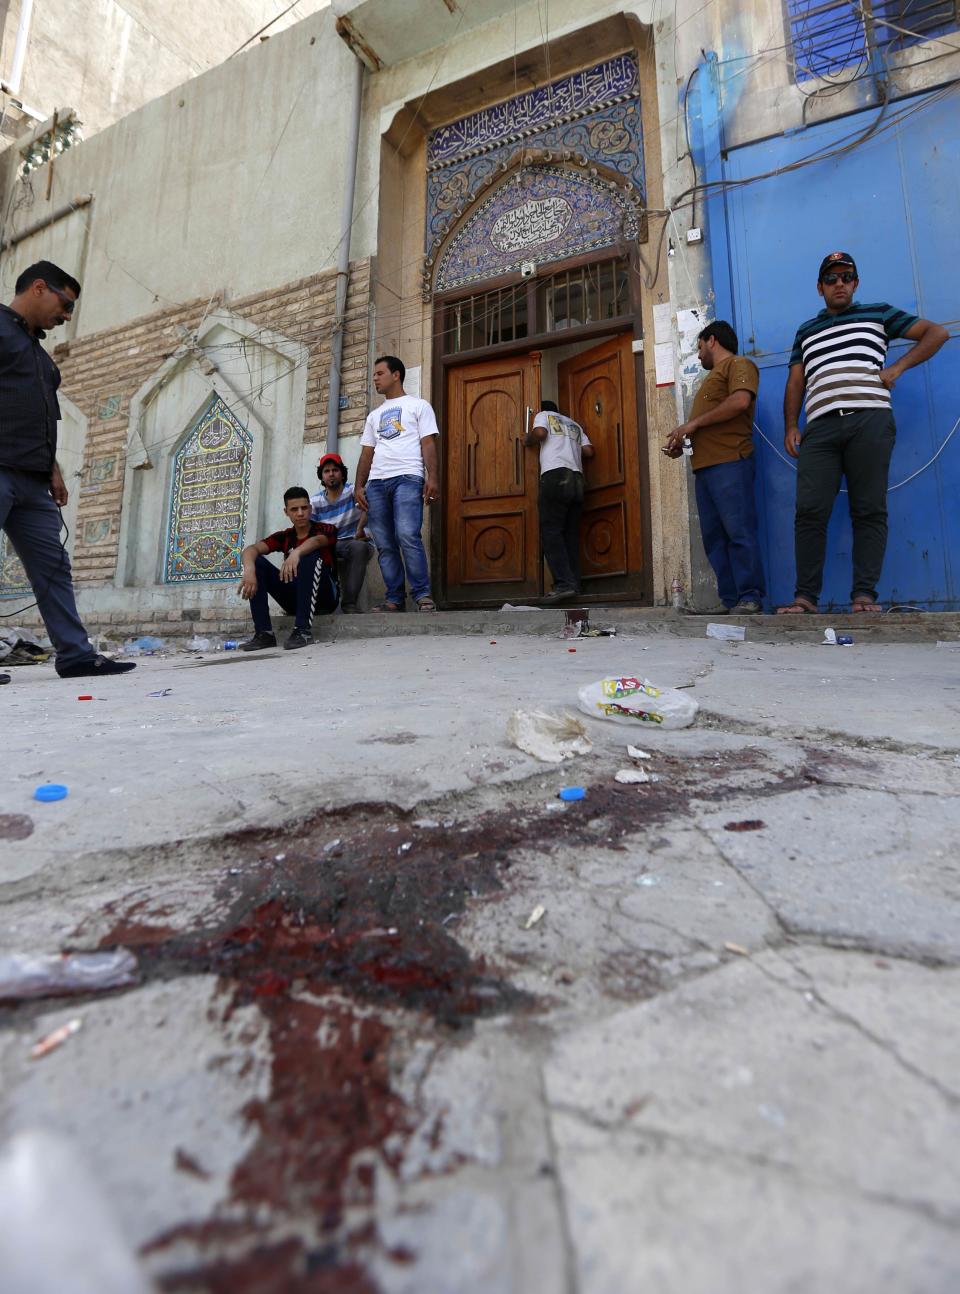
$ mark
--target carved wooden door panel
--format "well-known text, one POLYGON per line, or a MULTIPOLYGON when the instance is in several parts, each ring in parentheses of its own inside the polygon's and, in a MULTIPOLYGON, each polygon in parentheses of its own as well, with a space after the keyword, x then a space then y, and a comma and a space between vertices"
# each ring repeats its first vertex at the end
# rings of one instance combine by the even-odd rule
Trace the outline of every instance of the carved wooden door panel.
POLYGON ((584 466, 586 489, 581 526, 581 571, 584 594, 641 592, 644 556, 641 520, 639 454, 634 358, 629 335, 618 336, 558 364, 559 408, 583 426, 596 453, 584 466))
POLYGON ((523 447, 527 407, 535 411, 539 406, 540 356, 536 354, 483 362, 448 371, 445 554, 447 601, 515 600, 540 593, 540 560, 537 493, 539 471, 538 454, 523 447))

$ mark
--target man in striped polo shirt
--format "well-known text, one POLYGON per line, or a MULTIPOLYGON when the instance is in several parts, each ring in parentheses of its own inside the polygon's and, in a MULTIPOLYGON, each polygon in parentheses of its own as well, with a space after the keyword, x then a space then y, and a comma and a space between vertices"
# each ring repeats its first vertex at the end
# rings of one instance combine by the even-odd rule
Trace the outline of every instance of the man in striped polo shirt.
POLYGON ((797 330, 784 399, 785 449, 798 460, 795 526, 796 588, 794 603, 779 609, 781 613, 815 612, 822 584, 827 527, 842 476, 846 478, 853 533, 852 610, 860 612, 878 612, 877 589, 887 541, 887 480, 895 433, 890 391, 902 373, 933 356, 949 337, 946 328, 883 303, 862 304, 853 300, 859 281, 853 256, 838 250, 827 255, 820 265, 817 289, 826 307, 797 330), (917 343, 894 364, 886 366, 887 343, 903 336, 917 343), (801 438, 798 422, 805 393, 806 426, 801 438))
POLYGON ((353 486, 348 483, 348 470, 339 454, 330 452, 320 458, 316 473, 323 488, 311 497, 311 520, 332 525, 337 531, 337 557, 342 587, 341 610, 346 613, 357 613, 361 610, 358 604, 368 563, 373 554, 373 547, 365 533, 367 514, 358 504, 354 497, 353 486))

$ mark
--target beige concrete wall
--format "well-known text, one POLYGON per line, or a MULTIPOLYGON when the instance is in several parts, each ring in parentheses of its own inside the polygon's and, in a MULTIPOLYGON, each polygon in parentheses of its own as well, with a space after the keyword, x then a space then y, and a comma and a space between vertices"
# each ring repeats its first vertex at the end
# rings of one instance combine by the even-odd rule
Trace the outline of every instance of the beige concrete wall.
MULTIPOLYGON (((74 261, 66 266, 85 282, 76 325, 77 337, 117 327, 160 309, 220 293, 226 303, 319 272, 335 264, 354 57, 335 33, 333 13, 326 10, 144 107, 56 158, 49 200, 47 166, 22 179, 15 178, 16 160, 8 149, 1 162, 7 238, 81 192, 94 195, 90 206, 68 218, 76 227, 74 261)), ((0 256, 0 290, 8 300, 18 268, 44 254, 56 235, 49 228, 0 256)), ((375 243, 376 193, 361 185, 351 250, 354 259, 371 255, 375 243)))
MULTIPOLYGON (((49 116, 59 105, 68 104, 76 110, 87 138, 166 92, 224 61, 270 21, 267 39, 329 4, 329 0, 300 0, 295 10, 284 14, 288 0, 106 0, 37 0, 34 6, 19 99, 49 116)), ((20 0, 1 4, 0 75, 9 80, 22 5, 20 0)))

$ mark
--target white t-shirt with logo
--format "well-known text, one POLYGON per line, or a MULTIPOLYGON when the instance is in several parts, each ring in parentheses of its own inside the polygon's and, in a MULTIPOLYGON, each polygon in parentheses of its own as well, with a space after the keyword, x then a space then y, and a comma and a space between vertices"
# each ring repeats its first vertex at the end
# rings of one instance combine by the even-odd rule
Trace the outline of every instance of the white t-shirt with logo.
POLYGON ((401 475, 426 476, 420 444, 423 437, 440 434, 435 415, 429 403, 422 399, 407 394, 386 401, 367 416, 360 445, 374 448, 374 455, 369 476, 370 480, 387 479, 401 475))
POLYGON ((564 415, 548 411, 540 411, 534 419, 533 427, 547 429, 547 436, 540 444, 540 473, 562 467, 582 473, 582 461, 581 450, 582 446, 591 447, 591 442, 579 424, 564 415))

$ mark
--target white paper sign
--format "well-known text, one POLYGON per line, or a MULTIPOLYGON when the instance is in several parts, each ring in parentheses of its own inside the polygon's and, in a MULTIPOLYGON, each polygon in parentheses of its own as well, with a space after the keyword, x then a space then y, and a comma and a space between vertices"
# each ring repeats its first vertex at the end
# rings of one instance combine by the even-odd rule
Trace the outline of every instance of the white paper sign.
POLYGON ((674 346, 672 340, 658 344, 654 346, 656 385, 659 387, 673 384, 675 380, 674 346))
POLYGON ((408 395, 420 398, 421 394, 421 366, 407 367, 404 383, 404 391, 408 395))
POLYGON ((653 306, 654 340, 656 344, 668 342, 672 337, 671 304, 667 302, 653 306))

